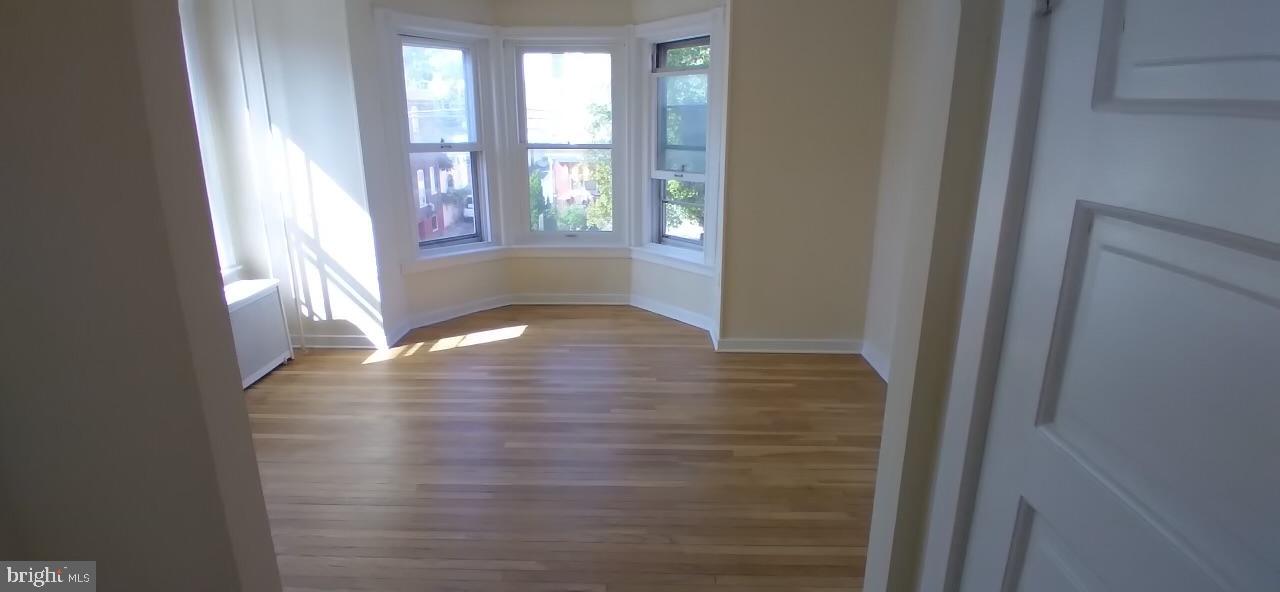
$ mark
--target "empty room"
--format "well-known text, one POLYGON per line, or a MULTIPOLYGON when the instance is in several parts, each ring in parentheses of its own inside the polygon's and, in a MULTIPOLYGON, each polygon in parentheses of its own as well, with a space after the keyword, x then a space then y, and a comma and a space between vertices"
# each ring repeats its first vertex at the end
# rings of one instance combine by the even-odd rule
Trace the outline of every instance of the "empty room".
POLYGON ((0 336, 0 590, 599 592, 1263 591, 1280 589, 1276 371, 1280 350, 1280 120, 1280 10, 1263 0, 170 0, 5 0, 0 3, 0 182, 5 321, 0 336))

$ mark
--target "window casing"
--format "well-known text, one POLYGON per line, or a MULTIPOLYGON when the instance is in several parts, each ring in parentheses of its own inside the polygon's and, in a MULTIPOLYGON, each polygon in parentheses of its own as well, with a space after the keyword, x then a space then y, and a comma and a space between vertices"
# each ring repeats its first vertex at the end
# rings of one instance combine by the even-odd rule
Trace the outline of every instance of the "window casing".
POLYGON ((408 163, 418 245, 424 249, 485 240, 484 214, 486 205, 484 175, 486 152, 481 133, 480 111, 477 107, 477 67, 473 49, 465 44, 401 34, 400 43, 408 163))
POLYGON ((521 235, 533 237, 560 237, 607 236, 614 232, 617 190, 621 187, 617 145, 616 49, 609 45, 562 45, 538 43, 515 45, 512 55, 516 94, 514 174, 516 193, 522 196, 527 215, 521 223, 521 235))
POLYGON ((655 243, 701 250, 705 242, 708 138, 711 98, 710 92, 711 40, 708 35, 652 44, 651 75, 654 91, 654 153, 650 155, 650 193, 654 219, 652 239, 655 243))
POLYGON ((217 140, 212 111, 205 98, 211 94, 205 75, 205 62, 211 49, 207 41, 197 32, 194 22, 196 12, 192 0, 183 0, 180 5, 182 35, 184 39, 184 56, 188 73, 188 79, 201 159, 219 266, 225 280, 239 269, 233 242, 222 165, 217 155, 217 140))

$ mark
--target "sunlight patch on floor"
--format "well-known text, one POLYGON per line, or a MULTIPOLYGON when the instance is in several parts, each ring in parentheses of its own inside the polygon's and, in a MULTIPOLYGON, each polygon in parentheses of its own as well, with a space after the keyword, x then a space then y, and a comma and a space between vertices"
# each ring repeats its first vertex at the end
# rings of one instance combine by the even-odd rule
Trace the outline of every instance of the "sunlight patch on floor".
MULTIPOLYGON (((432 352, 444 351, 457 348, 496 342, 517 338, 523 335, 528 326, 524 325, 513 326, 442 338, 434 342, 427 351, 432 352)), ((362 364, 367 365, 405 358, 415 355, 428 342, 417 342, 396 347, 377 350, 365 359, 362 364)))

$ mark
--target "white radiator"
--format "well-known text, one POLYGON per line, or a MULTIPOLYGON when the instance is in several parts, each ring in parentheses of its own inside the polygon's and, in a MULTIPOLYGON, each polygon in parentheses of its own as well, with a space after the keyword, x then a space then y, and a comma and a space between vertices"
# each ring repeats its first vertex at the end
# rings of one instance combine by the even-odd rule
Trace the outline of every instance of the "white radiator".
POLYGON ((278 366, 293 357, 292 348, 276 279, 236 281, 224 287, 242 382, 242 388, 246 388, 273 370, 278 366))

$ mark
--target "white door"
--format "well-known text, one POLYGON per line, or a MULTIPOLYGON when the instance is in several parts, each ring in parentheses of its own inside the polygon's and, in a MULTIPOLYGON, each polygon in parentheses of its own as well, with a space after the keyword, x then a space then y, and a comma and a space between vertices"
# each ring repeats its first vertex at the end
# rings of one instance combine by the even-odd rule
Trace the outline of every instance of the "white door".
POLYGON ((962 591, 1085 592, 1280 591, 1280 3, 1276 0, 1059 0, 1047 20, 1043 84, 1024 218, 987 440, 961 579, 962 591))

